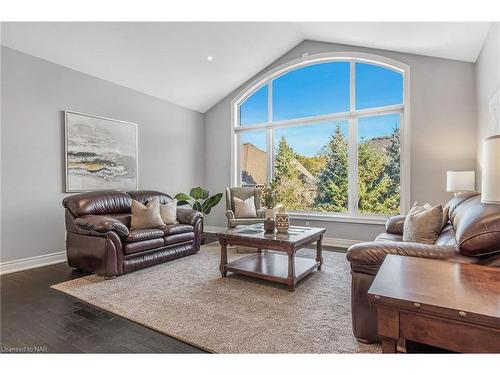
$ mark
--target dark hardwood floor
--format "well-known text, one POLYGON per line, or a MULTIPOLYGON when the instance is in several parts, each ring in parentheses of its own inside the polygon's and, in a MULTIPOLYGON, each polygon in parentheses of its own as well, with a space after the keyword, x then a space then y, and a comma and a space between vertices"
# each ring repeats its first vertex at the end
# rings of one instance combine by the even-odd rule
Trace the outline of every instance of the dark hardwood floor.
MULTIPOLYGON (((61 292, 51 289, 49 286, 85 275, 75 273, 65 262, 45 267, 0 276, 1 300, 0 351, 4 353, 8 352, 89 353, 202 353, 205 351, 93 306, 61 292)), ((216 240, 215 236, 207 235, 206 243, 216 240)))
MULTIPOLYGON (((61 292, 51 289, 49 286, 85 275, 74 272, 65 262, 53 265, 0 276, 0 303, 1 307, 0 328, 0 352, 27 352, 72 353, 76 352, 97 353, 201 353, 205 351, 93 306, 61 292)), ((205 234, 205 243, 217 241, 215 234, 205 234)))

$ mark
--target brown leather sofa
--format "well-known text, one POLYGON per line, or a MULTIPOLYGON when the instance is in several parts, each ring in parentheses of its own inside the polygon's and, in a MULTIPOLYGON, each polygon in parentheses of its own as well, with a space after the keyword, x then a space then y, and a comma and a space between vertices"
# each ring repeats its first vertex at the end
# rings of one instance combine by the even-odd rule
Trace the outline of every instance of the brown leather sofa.
POLYGON ((464 193, 453 198, 444 206, 444 212, 448 212, 449 221, 443 228, 437 240, 434 245, 406 242, 402 242, 404 215, 396 216, 389 219, 386 224, 386 232, 382 233, 372 242, 362 243, 351 246, 348 251, 347 258, 351 266, 352 281, 351 290, 351 303, 353 332, 358 341, 365 343, 378 342, 376 310, 368 303, 367 293, 384 259, 387 254, 427 258, 464 263, 472 263, 496 267, 500 267, 500 205, 488 204, 481 203, 478 193, 464 193))
POLYGON ((132 198, 144 204, 154 197, 159 197, 160 203, 164 204, 172 199, 169 195, 155 191, 140 190, 131 192, 109 191, 101 191, 78 194, 69 196, 64 199, 66 229, 67 233, 66 246, 68 262, 71 267, 98 274, 110 278, 156 264, 184 256, 197 253, 200 249, 202 230, 202 214, 196 210, 177 208, 177 218, 178 224, 168 225, 157 228, 134 230, 130 230, 130 223, 132 198))

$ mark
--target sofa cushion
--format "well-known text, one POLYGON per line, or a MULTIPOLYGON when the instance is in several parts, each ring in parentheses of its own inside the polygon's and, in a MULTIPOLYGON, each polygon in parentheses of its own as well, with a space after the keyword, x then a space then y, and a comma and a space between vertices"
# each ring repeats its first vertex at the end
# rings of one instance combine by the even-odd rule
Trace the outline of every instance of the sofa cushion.
POLYGON ((480 196, 476 196, 456 208, 453 218, 453 225, 455 229, 456 241, 459 243, 460 251, 463 255, 472 256, 478 256, 500 252, 500 205, 481 203, 480 196))
POLYGON ((156 197, 160 200, 159 201, 160 204, 164 204, 171 201, 172 199, 169 195, 158 191, 148 190, 139 190, 135 191, 130 191, 126 193, 133 199, 145 205, 146 204, 154 198, 156 197))
POLYGON ((404 227, 405 215, 399 215, 395 216, 389 217, 386 223, 386 232, 398 235, 403 235, 404 227))
POLYGON ((132 200, 128 194, 118 191, 96 191, 87 193, 75 194, 64 198, 63 202, 63 206, 70 210, 71 213, 76 217, 87 215, 100 215, 113 214, 130 213, 132 200))
POLYGON ((188 233, 183 233, 172 235, 171 235, 164 237, 164 245, 170 245, 194 240, 194 232, 186 232, 188 233))
POLYGON ((162 238, 154 238, 156 239, 151 239, 142 241, 127 243, 125 244, 124 249, 124 253, 127 255, 137 253, 143 251, 162 247, 164 244, 164 239, 162 238))
POLYGON ((466 193, 462 193, 458 194, 449 200, 445 205, 443 209, 443 212, 447 212, 449 221, 453 224, 456 212, 456 209, 464 203, 470 199, 475 197, 479 195, 479 193, 473 192, 470 192, 466 193))
POLYGON ((184 224, 174 224, 170 225, 165 225, 158 228, 158 229, 162 230, 165 236, 167 236, 184 233, 194 232, 194 227, 190 225, 184 224))
POLYGON ((129 231, 129 235, 125 238, 125 242, 136 242, 141 241, 158 238, 162 238, 164 235, 163 231, 159 229, 137 229, 135 230, 131 230, 129 231))

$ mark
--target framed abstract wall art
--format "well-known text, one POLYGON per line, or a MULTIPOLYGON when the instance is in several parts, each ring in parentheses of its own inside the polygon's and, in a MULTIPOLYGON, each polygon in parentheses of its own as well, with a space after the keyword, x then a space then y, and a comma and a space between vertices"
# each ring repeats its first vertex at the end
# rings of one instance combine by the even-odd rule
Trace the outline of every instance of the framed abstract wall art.
POLYGON ((113 119, 70 111, 65 111, 65 156, 66 178, 66 192, 76 192, 111 189, 119 190, 138 189, 138 124, 113 119))

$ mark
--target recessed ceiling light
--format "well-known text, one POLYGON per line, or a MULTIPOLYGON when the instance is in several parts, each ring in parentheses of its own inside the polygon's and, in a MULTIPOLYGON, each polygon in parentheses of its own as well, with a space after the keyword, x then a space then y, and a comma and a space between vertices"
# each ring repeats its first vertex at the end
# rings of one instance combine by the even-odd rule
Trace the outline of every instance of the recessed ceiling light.
POLYGON ((210 62, 213 60, 213 56, 207 56, 207 61, 210 62))

